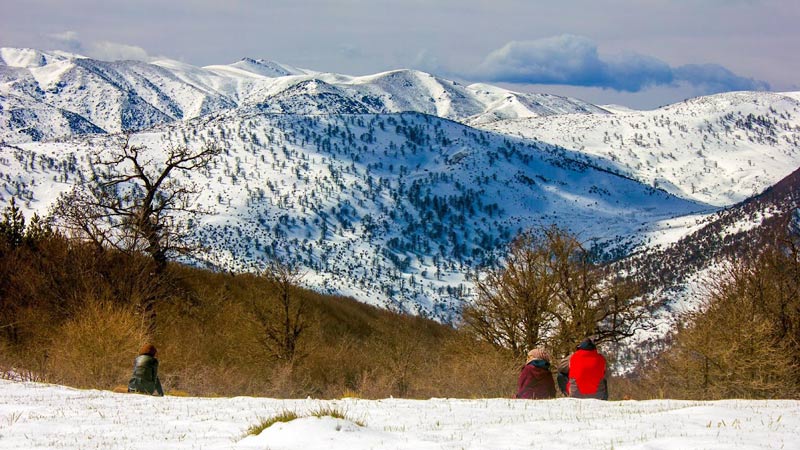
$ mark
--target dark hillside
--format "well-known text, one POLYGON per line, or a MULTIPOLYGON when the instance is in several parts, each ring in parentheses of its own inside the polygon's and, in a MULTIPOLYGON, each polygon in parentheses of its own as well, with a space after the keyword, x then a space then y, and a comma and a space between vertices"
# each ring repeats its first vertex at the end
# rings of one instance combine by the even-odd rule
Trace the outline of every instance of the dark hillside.
POLYGON ((614 269, 635 270, 642 278, 651 291, 660 288, 668 289, 685 280, 689 276, 716 260, 723 258, 733 258, 756 250, 769 243, 787 227, 794 213, 800 206, 800 168, 761 194, 734 206, 722 210, 705 219, 706 225, 696 232, 685 237, 669 247, 635 254, 616 263, 614 269), (742 230, 739 225, 754 224, 742 230))

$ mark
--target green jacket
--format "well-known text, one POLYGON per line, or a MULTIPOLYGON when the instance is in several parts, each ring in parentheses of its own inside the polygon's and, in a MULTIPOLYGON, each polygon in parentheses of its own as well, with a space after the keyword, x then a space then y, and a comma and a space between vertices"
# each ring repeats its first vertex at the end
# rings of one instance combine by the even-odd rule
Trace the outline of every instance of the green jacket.
POLYGON ((129 382, 128 389, 129 392, 147 393, 151 395, 156 391, 159 396, 163 396, 163 390, 158 375, 158 360, 152 356, 146 355, 140 355, 135 359, 134 364, 133 375, 129 382))

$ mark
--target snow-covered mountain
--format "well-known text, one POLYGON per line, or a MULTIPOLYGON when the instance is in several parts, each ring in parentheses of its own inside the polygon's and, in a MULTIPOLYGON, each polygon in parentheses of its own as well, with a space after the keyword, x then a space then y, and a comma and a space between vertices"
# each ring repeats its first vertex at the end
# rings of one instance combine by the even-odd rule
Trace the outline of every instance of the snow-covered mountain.
POLYGON ((789 246, 787 235, 800 242, 800 168, 763 192, 736 205, 708 214, 682 217, 655 224, 650 231, 644 233, 651 242, 642 250, 614 262, 614 266, 618 273, 636 273, 642 283, 647 286, 649 295, 658 300, 652 312, 658 327, 640 333, 633 352, 624 351, 619 361, 626 367, 631 368, 644 363, 664 346, 663 338, 681 324, 678 312, 698 309, 716 279, 723 275, 730 262, 775 245, 789 246), (682 236, 678 239, 666 237, 673 232, 669 226, 677 228, 682 236))
POLYGON ((732 93, 703 97, 651 111, 635 111, 613 106, 602 108, 579 100, 550 95, 519 93, 483 84, 464 85, 419 71, 399 70, 359 77, 300 69, 270 61, 247 58, 233 64, 198 67, 171 60, 103 62, 66 53, 0 48, 0 201, 13 195, 24 201, 24 208, 44 213, 59 193, 93 173, 87 156, 90 149, 114 147, 116 131, 137 131, 132 139, 156 151, 171 143, 195 147, 212 140, 227 149, 209 169, 184 176, 204 188, 198 204, 213 213, 194 225, 194 237, 211 250, 194 261, 231 270, 253 270, 276 253, 295 261, 307 270, 306 283, 323 291, 349 295, 370 303, 449 320, 469 293, 468 272, 488 261, 518 232, 531 226, 559 224, 609 254, 621 256, 637 246, 672 243, 697 230, 715 206, 730 205, 764 190, 800 166, 800 94, 732 93))
POLYGON ((49 140, 79 134, 139 130, 247 106, 274 114, 380 114, 418 111, 496 132, 551 143, 586 154, 589 162, 685 198, 719 206, 730 205, 760 192, 800 166, 800 93, 739 92, 696 98, 648 112, 610 106, 606 109, 579 100, 544 94, 520 93, 485 84, 463 85, 419 71, 398 70, 360 77, 311 71, 265 60, 245 58, 233 64, 198 67, 166 59, 149 63, 134 61, 104 62, 61 52, 0 48, 0 139, 10 143, 49 140))
POLYGON ((27 98, 13 95, 6 96, 0 94, 0 130, 0 136, 12 134, 18 139, 37 141, 54 136, 67 136, 100 133, 104 131, 80 115, 69 111, 27 98))
MULTIPOLYGON (((33 110, 54 109, 77 115, 95 127, 82 127, 87 132, 96 132, 97 128, 110 132, 137 130, 246 105, 258 105, 270 112, 287 114, 377 113, 419 112, 459 121, 483 123, 493 120, 563 113, 604 113, 602 109, 578 100, 549 95, 518 93, 486 85, 465 86, 418 71, 400 70, 359 77, 316 72, 269 61, 246 58, 229 65, 214 65, 201 68, 170 60, 147 63, 136 61, 100 61, 61 52, 45 52, 29 49, 2 48, 0 52, 0 96, 23 99, 16 104, 3 104, 9 115, 34 116, 33 110)), ((76 134, 76 127, 48 123, 43 119, 41 123, 8 121, 0 137, 8 143, 50 139, 76 134)))
POLYGON ((615 114, 567 115, 504 120, 479 125, 484 129, 547 142, 577 150, 587 155, 593 163, 665 190, 681 197, 719 206, 731 205, 759 193, 800 167, 800 93, 732 92, 691 99, 650 111, 637 111, 611 108, 615 114))
MULTIPOLYGON (((323 291, 351 295, 371 303, 445 319, 457 311, 470 287, 464 275, 493 256, 492 252, 525 228, 559 222, 588 238, 617 242, 636 236, 636 230, 652 222, 705 209, 704 205, 681 199, 626 178, 578 162, 574 153, 549 145, 476 130, 446 119, 414 113, 392 114, 279 115, 261 112, 258 107, 245 107, 173 124, 134 135, 135 142, 157 150, 170 142, 197 146, 206 141, 220 142, 227 150, 208 170, 184 175, 204 189, 197 203, 214 213, 195 225, 195 237, 210 250, 197 258, 213 266, 239 270, 256 270, 268 255, 279 254, 301 264, 308 271, 307 282, 323 291)), ((100 135, 63 142, 18 144, 1 148, 0 176, 4 181, 6 193, 25 199, 29 208, 44 211, 57 193, 68 189, 73 181, 91 176, 87 154, 90 149, 115 146, 115 137, 100 135)))

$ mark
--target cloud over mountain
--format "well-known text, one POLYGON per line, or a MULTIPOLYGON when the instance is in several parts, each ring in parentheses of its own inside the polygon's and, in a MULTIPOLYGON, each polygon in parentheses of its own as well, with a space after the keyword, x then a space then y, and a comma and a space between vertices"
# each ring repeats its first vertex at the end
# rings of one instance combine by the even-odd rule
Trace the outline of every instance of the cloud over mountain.
POLYGON ((725 67, 715 64, 688 64, 673 69, 673 74, 676 80, 681 81, 686 81, 694 85, 705 87, 710 92, 738 91, 743 90, 769 90, 770 86, 767 82, 739 76, 735 74, 725 67))
POLYGON ((150 55, 144 48, 138 46, 108 41, 89 41, 82 39, 78 33, 74 31, 67 31, 59 33, 51 34, 47 36, 58 49, 91 57, 97 59, 106 61, 127 60, 135 60, 149 62, 159 58, 150 55))
POLYGON ((608 56, 600 55, 597 44, 587 37, 565 34, 558 36, 531 41, 513 41, 491 52, 477 68, 466 76, 487 81, 532 84, 554 84, 602 88, 628 92, 637 92, 652 86, 685 83, 702 88, 708 92, 719 92, 737 90, 766 90, 770 86, 765 82, 736 75, 727 68, 714 64, 695 64, 673 67, 655 57, 629 52, 608 56))

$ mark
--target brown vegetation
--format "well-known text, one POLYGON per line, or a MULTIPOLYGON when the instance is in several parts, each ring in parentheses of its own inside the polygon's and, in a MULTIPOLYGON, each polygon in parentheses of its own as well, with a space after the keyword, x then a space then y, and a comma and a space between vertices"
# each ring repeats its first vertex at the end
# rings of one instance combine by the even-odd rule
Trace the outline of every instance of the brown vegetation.
POLYGON ((448 396, 476 397, 512 395, 519 363, 509 353, 495 350, 450 327, 420 318, 404 316, 344 298, 327 296, 288 285, 275 277, 250 274, 231 275, 170 264, 156 287, 148 283, 152 258, 121 253, 51 234, 30 235, 20 215, 15 229, 5 225, 0 236, 0 371, 14 369, 42 380, 83 387, 111 389, 127 382, 135 355, 148 327, 138 300, 155 289, 159 296, 159 326, 153 339, 159 350, 160 376, 167 392, 179 391, 195 395, 252 395, 286 397, 340 397, 344 395, 374 398, 393 396, 414 397, 448 396), (288 332, 293 341, 288 348, 265 338, 265 329, 288 332), (298 305, 302 305, 301 326, 296 327, 298 305))
MULTIPOLYGON (((92 243, 100 253, 109 247, 129 255, 146 254, 152 258, 152 264, 147 267, 148 278, 140 278, 151 284, 162 283, 170 256, 190 250, 186 245, 188 225, 178 218, 200 213, 192 203, 200 188, 190 182, 178 182, 172 176, 175 172, 203 170, 222 150, 211 143, 196 151, 184 146, 171 145, 157 151, 130 143, 130 133, 122 136, 117 148, 107 149, 101 147, 93 152, 93 169, 91 178, 75 186, 71 192, 61 195, 55 206, 55 216, 74 237, 92 243)), ((151 337, 156 331, 156 305, 158 301, 158 290, 143 290, 137 300, 147 324, 147 332, 151 337)))
POLYGON ((735 398, 800 398, 800 265, 800 248, 796 237, 787 237, 783 232, 780 238, 746 256, 728 262, 727 268, 717 275, 701 308, 684 314, 685 327, 675 334, 668 349, 660 355, 632 386, 642 396, 660 396, 674 398, 710 399, 735 398))

